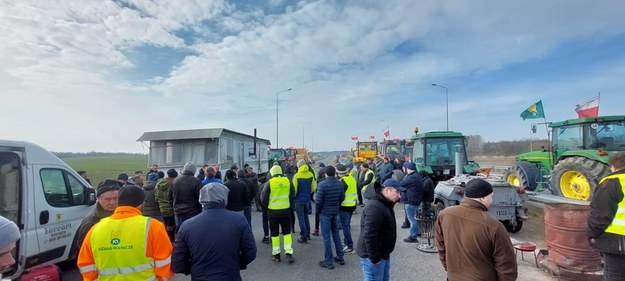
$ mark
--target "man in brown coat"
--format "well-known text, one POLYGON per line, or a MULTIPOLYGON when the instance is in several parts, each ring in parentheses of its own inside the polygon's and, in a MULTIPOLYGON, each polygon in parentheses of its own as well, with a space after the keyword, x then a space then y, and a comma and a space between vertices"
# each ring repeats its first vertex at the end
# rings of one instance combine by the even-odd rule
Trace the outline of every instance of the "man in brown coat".
POLYGON ((491 184, 481 179, 473 179, 466 184, 465 191, 465 196, 460 205, 447 208, 439 213, 436 224, 436 242, 440 260, 447 273, 448 280, 503 281, 517 279, 517 266, 515 253, 507 231, 501 223, 486 213, 493 200, 493 189, 491 184))

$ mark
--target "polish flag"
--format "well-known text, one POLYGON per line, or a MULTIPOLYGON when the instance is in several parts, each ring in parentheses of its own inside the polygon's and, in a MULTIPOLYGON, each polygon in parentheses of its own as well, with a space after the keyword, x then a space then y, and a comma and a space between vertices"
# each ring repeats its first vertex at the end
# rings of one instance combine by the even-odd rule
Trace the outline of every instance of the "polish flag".
POLYGON ((384 131, 384 135, 387 139, 390 135, 390 130, 386 129, 388 130, 384 131))
POLYGON ((371 135, 370 138, 371 140, 375 140, 375 136, 373 135, 371 135))
POLYGON ((578 118, 591 117, 596 117, 598 116, 599 108, 599 96, 596 96, 576 106, 575 110, 578 114, 578 118))
POLYGON ((351 140, 357 141, 358 140, 358 136, 353 136, 352 135, 351 140))

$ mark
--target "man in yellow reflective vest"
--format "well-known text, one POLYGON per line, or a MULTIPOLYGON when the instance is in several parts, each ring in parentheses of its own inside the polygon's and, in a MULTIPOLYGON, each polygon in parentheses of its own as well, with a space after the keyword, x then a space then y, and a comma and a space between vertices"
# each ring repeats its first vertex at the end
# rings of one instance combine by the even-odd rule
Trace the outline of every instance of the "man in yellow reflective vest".
POLYGON ((160 221, 141 215, 141 209, 145 198, 145 194, 142 188, 132 185, 127 185, 120 189, 118 195, 118 205, 113 215, 102 220, 92 227, 86 236, 79 253, 77 264, 84 280, 167 280, 173 276, 170 265, 172 246, 164 225, 160 221))
POLYGON ((341 182, 345 183, 346 187, 345 192, 345 199, 341 203, 340 208, 339 206, 341 229, 344 235, 343 244, 343 250, 345 254, 354 254, 353 240, 351 234, 351 220, 353 212, 356 210, 357 200, 357 181, 351 174, 349 169, 345 165, 339 164, 336 167, 336 172, 341 182))
POLYGON ((291 209, 294 205, 295 190, 289 179, 283 175, 282 168, 275 164, 270 170, 271 179, 265 184, 261 193, 261 201, 263 206, 267 206, 272 248, 272 260, 275 262, 281 262, 280 233, 282 233, 284 239, 283 243, 287 261, 290 265, 294 262, 293 255, 291 227, 291 209))
POLYGON ((367 200, 368 200, 375 195, 373 186, 376 180, 377 180, 374 172, 367 163, 363 163, 360 167, 360 172, 358 182, 358 188, 362 194, 363 199, 362 204, 366 204, 367 200))
POLYGON ((594 191, 590 205, 591 208, 586 231, 590 244, 604 254, 604 280, 625 280, 625 234, 625 152, 620 152, 610 157, 608 161, 612 173, 602 179, 594 191))

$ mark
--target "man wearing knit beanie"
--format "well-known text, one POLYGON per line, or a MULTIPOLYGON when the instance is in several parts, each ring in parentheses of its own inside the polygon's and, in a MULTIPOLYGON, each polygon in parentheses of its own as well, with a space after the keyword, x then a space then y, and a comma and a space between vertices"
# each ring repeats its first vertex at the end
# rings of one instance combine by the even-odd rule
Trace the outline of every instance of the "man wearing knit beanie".
POLYGON ((113 179, 106 179, 98 184, 96 192, 97 201, 94 208, 91 211, 82 221, 77 232, 77 237, 76 250, 79 250, 88 231, 97 223, 102 219, 111 216, 117 206, 118 192, 120 187, 118 181, 113 179))
POLYGON ((119 190, 118 205, 113 215, 107 218, 103 219, 88 232, 79 253, 77 263, 84 280, 96 280, 104 273, 107 277, 122 280, 166 280, 173 277, 170 260, 171 256, 172 246, 164 225, 158 220, 143 216, 141 210, 145 197, 144 189, 135 185, 127 185, 119 190), (132 269, 130 270, 112 270, 110 269, 132 269))
POLYGON ((0 279, 1 277, 1 272, 10 267, 16 262, 11 252, 16 246, 16 241, 20 239, 20 233, 17 225, 13 222, 1 216, 0 217, 0 279))
POLYGON ((175 216, 176 230, 186 220, 200 213, 202 208, 199 202, 199 194, 202 187, 202 182, 195 176, 196 166, 193 162, 187 162, 184 166, 181 175, 175 178, 172 184, 171 191, 175 216))
POLYGON ((479 178, 468 181, 464 191, 465 196, 460 205, 449 207, 445 209, 438 214, 435 231, 436 241, 439 257, 447 273, 448 280, 516 280, 518 272, 514 250, 508 233, 503 225, 493 217, 486 213, 493 200, 493 186, 487 181, 479 178))

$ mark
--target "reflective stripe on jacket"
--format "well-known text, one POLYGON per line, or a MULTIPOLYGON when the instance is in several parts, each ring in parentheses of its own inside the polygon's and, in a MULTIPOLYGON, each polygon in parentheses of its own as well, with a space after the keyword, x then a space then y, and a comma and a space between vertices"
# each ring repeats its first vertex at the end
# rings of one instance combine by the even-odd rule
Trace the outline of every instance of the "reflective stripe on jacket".
MULTIPOLYGON (((613 219, 611 224, 606 228, 605 232, 621 235, 625 236, 625 196, 618 204, 618 209, 613 219)), ((605 180, 612 179, 618 179, 622 190, 625 195, 625 174, 615 174, 603 178, 600 182, 601 185, 605 180)))
POLYGON ((282 210, 290 208, 290 182, 288 178, 279 176, 280 177, 274 177, 270 179, 269 184, 270 192, 269 197, 268 210, 282 210))
POLYGON ((78 255, 77 264, 84 280, 166 280, 174 276, 170 266, 172 246, 164 226, 160 221, 141 216, 141 211, 135 207, 122 206, 116 208, 115 213, 110 217, 99 222, 88 232, 78 255))
POLYGON ((341 206, 346 207, 351 207, 356 206, 357 202, 357 183, 355 178, 350 175, 349 176, 341 177, 343 178, 339 179, 347 184, 347 189, 345 192, 345 198, 341 204, 341 206))

